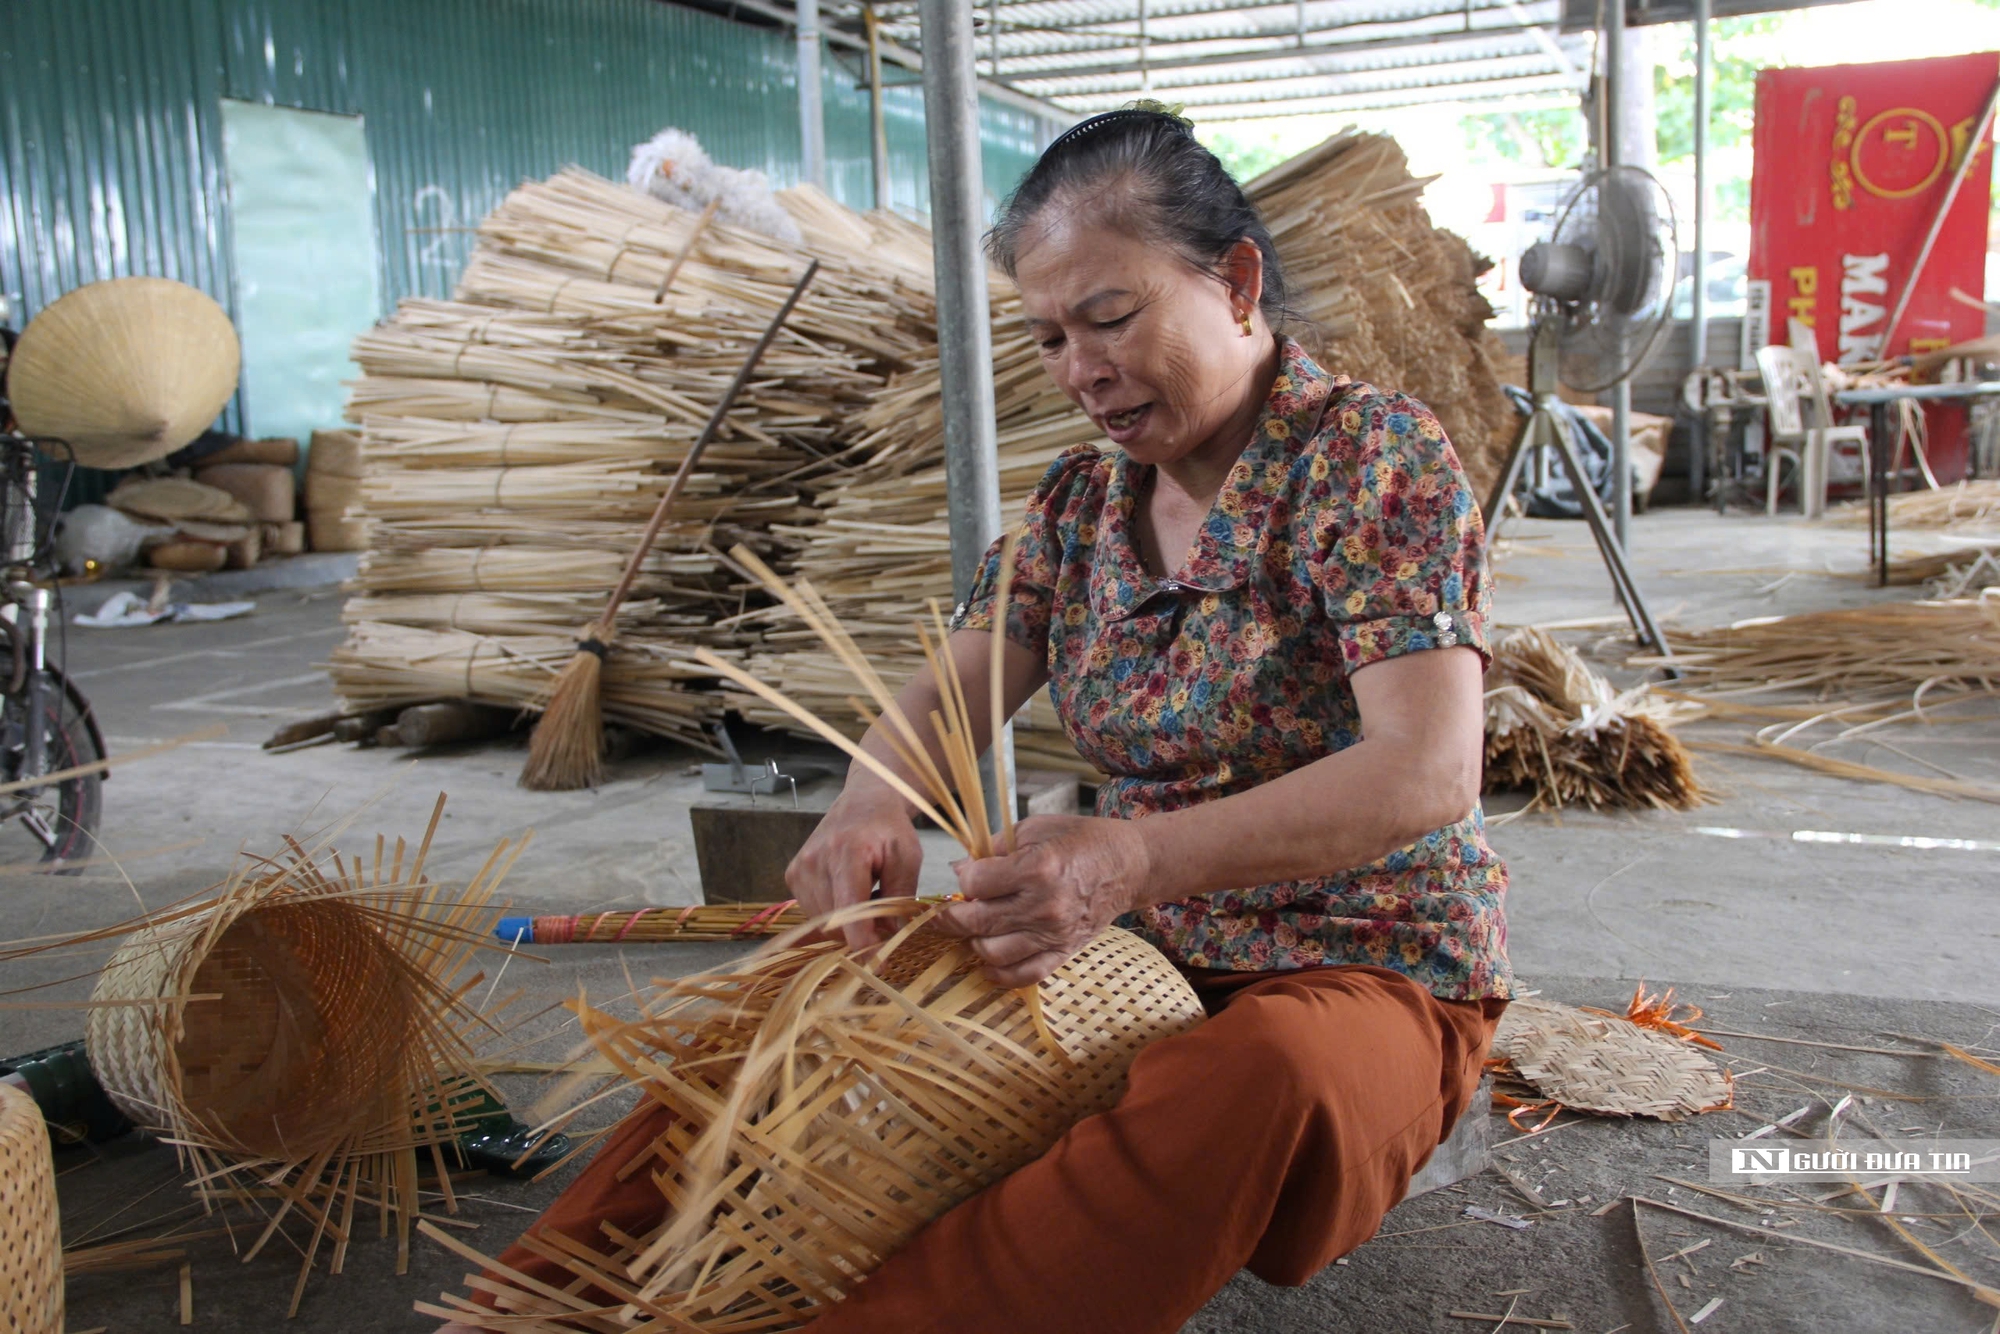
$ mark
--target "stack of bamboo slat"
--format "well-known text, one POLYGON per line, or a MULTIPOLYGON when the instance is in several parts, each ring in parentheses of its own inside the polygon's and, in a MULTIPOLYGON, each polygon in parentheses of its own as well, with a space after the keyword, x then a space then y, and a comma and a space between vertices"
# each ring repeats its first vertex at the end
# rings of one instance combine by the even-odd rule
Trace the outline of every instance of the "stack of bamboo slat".
POLYGON ((855 215, 808 189, 783 198, 809 239, 800 250, 718 225, 574 168, 515 190, 486 221, 455 301, 411 300, 354 345, 363 373, 348 411, 362 425, 365 472, 355 513, 369 520, 370 545, 345 613, 351 634, 332 662, 335 685, 352 709, 377 708, 447 696, 505 705, 533 705, 602 603, 663 489, 744 357, 812 257, 823 267, 691 480, 620 619, 620 651, 606 673, 607 716, 692 741, 720 707, 685 658, 693 644, 740 653, 754 637, 724 623, 744 609, 739 580, 714 551, 741 541, 790 566, 778 528, 810 521, 814 493, 839 480, 855 413, 935 347, 935 314, 927 237, 900 218, 855 215))

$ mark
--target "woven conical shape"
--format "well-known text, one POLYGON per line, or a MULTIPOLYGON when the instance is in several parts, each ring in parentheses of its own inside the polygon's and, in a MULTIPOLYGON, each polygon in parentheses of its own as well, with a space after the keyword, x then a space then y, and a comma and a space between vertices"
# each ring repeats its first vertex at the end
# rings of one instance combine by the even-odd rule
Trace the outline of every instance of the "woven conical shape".
POLYGON ((51 1148, 42 1114, 33 1099, 9 1085, 0 1084, 0 1334, 62 1334, 64 1298, 61 1244, 51 1148))
POLYGON ((240 370, 240 346, 230 318, 211 297, 185 284, 163 278, 129 277, 90 284, 70 292, 35 316, 18 342, 7 373, 8 394, 21 429, 28 435, 68 441, 79 463, 100 468, 128 468, 163 457, 191 441, 214 420, 235 390, 240 370))

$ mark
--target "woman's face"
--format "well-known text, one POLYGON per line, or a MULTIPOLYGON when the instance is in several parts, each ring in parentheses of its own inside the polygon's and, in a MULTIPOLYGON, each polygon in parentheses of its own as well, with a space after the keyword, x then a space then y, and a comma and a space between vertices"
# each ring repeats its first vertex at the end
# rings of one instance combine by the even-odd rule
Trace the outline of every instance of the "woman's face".
POLYGON ((1171 249, 1099 220, 1102 212, 1051 201, 1023 232, 1016 254, 1016 275, 1027 325, 1051 377, 1107 437, 1138 463, 1168 463, 1210 450, 1234 459, 1263 401, 1258 373, 1272 355, 1272 340, 1255 303, 1261 291, 1261 260, 1252 244, 1245 243, 1223 263, 1224 277, 1199 270, 1171 249), (1254 335, 1245 337, 1241 319, 1250 312, 1254 335))

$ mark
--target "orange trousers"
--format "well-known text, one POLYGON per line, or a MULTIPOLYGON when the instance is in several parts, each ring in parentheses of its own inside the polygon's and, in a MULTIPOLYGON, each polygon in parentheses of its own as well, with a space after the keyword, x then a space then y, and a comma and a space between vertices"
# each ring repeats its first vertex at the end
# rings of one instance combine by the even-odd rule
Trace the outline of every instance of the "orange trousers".
MULTIPOLYGON (((1296 1285, 1369 1239, 1472 1098, 1504 1001, 1442 1002, 1401 974, 1370 967, 1344 966, 1280 973, 1191 975, 1212 1017, 1194 1030, 1146 1048, 1132 1065, 1127 1092, 1114 1108, 1076 1124, 1046 1155, 936 1220, 842 1302, 807 1328, 816 1334, 1172 1334, 1241 1268, 1275 1284, 1296 1285)), ((635 1235, 659 1222, 660 1198, 643 1173, 619 1182, 616 1169, 660 1133, 663 1111, 642 1109, 626 1121, 538 1224, 599 1245, 601 1219, 635 1235)), ((569 1277, 516 1248, 503 1261, 536 1277, 561 1284, 569 1277)))

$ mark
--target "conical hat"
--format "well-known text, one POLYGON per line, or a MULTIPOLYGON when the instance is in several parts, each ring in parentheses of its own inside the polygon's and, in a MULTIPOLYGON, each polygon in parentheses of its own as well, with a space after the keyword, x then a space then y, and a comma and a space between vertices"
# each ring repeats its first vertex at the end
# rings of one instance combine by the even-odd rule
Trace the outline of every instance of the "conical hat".
POLYGON ((70 292, 37 314, 20 338, 7 372, 8 393, 20 428, 27 435, 67 440, 80 464, 103 468, 131 467, 163 457, 191 441, 214 420, 235 389, 240 369, 240 346, 230 318, 213 299, 191 286, 165 278, 133 277, 95 282, 70 292))

